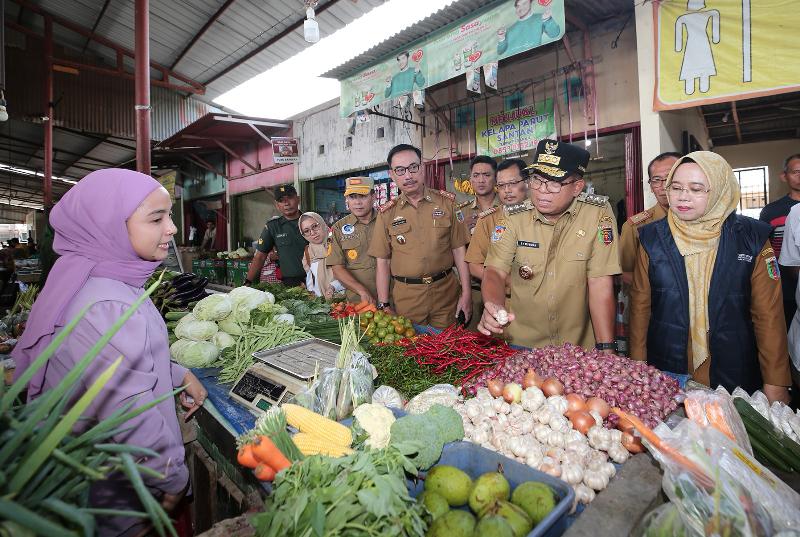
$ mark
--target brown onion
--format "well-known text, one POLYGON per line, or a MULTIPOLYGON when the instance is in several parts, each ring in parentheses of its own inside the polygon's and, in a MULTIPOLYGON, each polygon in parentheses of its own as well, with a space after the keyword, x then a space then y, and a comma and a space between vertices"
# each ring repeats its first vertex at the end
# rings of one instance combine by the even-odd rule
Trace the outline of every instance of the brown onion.
POLYGON ((498 379, 492 379, 487 383, 487 387, 491 395, 496 398, 501 396, 503 391, 504 385, 502 381, 498 379))
POLYGON ((585 435, 591 427, 597 425, 594 419, 587 411, 576 411, 571 413, 569 417, 574 429, 585 435))
POLYGON ((610 413, 610 406, 602 399, 598 397, 591 397, 586 403, 587 409, 591 411, 596 411, 604 420, 610 413))
POLYGON ((502 392, 502 396, 505 401, 510 404, 513 403, 519 403, 521 400, 522 392, 522 388, 519 384, 515 383, 509 383, 504 386, 502 392))
POLYGON ((523 378, 522 385, 525 389, 532 387, 540 387, 543 381, 543 380, 533 369, 529 369, 523 378))
POLYGON ((641 442, 640 438, 628 432, 624 432, 622 436, 622 445, 631 453, 636 454, 641 453, 645 451, 645 449, 641 442))
POLYGON ((545 380, 542 384, 541 388, 545 395, 546 396, 562 395, 564 391, 564 386, 560 381, 552 377, 545 380))
POLYGON ((583 411, 587 410, 587 406, 583 398, 579 395, 574 393, 570 393, 565 396, 567 403, 567 407, 569 412, 578 411, 583 411))

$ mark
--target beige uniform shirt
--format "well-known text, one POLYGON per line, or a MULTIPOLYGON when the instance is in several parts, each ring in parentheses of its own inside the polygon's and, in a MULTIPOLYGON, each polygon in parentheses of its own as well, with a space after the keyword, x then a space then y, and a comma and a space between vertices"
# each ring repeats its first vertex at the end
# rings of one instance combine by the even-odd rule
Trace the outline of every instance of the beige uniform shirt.
MULTIPOLYGON (((467 243, 469 243, 474 232, 482 211, 480 210, 477 202, 477 198, 474 198, 456 205, 456 216, 458 221, 462 223, 467 233, 467 243)), ((492 206, 496 207, 500 205, 499 199, 495 196, 492 206)))
POLYGON ((539 347, 569 342, 591 349, 596 343, 591 323, 588 299, 588 278, 619 274, 621 270, 619 263, 614 216, 606 197, 582 193, 556 222, 550 222, 528 202, 510 213, 506 228, 497 242, 491 243, 486 261, 486 267, 494 267, 511 275, 511 296, 509 307, 516 317, 506 330, 513 343, 527 347, 539 347))
MULTIPOLYGON (((355 215, 349 215, 337 221, 332 228, 332 239, 326 261, 328 267, 342 265, 350 272, 357 281, 366 287, 373 297, 377 297, 376 280, 376 260, 367 253, 375 226, 377 214, 374 210, 368 224, 361 223, 355 215)), ((358 304, 361 300, 358 294, 349 289, 346 292, 347 301, 358 304)))
POLYGON ((665 218, 667 214, 665 209, 658 204, 629 218, 626 221, 622 226, 620 238, 620 262, 623 272, 633 272, 636 261, 636 255, 639 245, 639 228, 645 225, 659 220, 665 218))
POLYGON ((452 250, 464 246, 468 242, 464 226, 457 220, 453 194, 445 191, 426 189, 422 200, 415 209, 404 194, 381 207, 376 222, 376 228, 371 240, 368 254, 376 258, 391 258, 391 275, 414 278, 435 275, 454 266, 454 260, 452 250))
POLYGON ((474 229, 474 232, 467 251, 466 259, 467 263, 484 264, 489 250, 490 244, 499 241, 506 228, 506 221, 508 217, 509 210, 514 210, 515 207, 520 207, 515 205, 511 207, 504 206, 490 208, 478 214, 478 222, 474 229))

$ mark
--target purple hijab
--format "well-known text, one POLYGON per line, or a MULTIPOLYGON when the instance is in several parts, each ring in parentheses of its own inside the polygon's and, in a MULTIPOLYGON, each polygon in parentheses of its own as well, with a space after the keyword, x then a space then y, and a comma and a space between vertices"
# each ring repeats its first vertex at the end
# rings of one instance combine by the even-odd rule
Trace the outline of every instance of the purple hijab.
MULTIPOLYGON (((126 224, 127 220, 149 194, 161 186, 155 179, 142 173, 123 169, 105 169, 90 173, 69 190, 54 207, 50 216, 50 223, 55 232, 53 248, 60 256, 49 273, 46 283, 34 304, 22 336, 12 353, 16 365, 15 378, 25 371, 36 357, 33 351, 44 348, 39 343, 52 338, 57 328, 66 324, 67 320, 62 318, 67 307, 90 276, 114 279, 140 288, 162 262, 142 260, 135 252, 130 242, 126 224)), ((39 385, 43 381, 44 368, 36 373, 30 383, 31 387, 39 385)))

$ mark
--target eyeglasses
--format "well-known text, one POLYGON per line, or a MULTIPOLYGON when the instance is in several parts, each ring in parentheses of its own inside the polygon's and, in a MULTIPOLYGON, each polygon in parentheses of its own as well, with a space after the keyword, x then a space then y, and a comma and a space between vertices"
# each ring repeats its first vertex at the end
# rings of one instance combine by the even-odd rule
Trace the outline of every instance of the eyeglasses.
POLYGON ((684 187, 680 185, 674 183, 670 185, 669 190, 669 195, 678 195, 681 193, 685 193, 692 197, 701 197, 709 193, 712 189, 707 189, 703 186, 698 184, 693 184, 688 187, 684 187))
POLYGON ((395 175, 399 177, 405 175, 407 171, 413 174, 417 173, 420 169, 420 163, 413 163, 406 167, 402 166, 399 166, 392 169, 395 175))
POLYGON ((301 230, 301 234, 305 236, 319 231, 321 227, 318 223, 315 223, 305 229, 301 230))
POLYGON ((665 183, 667 178, 665 177, 660 176, 656 176, 649 179, 648 183, 653 186, 663 187, 664 183, 665 183))
POLYGON ((523 178, 521 178, 515 181, 504 183, 497 183, 496 187, 498 191, 506 189, 523 182, 527 180, 523 178))
POLYGON ((471 174, 471 178, 474 179, 478 179, 482 178, 487 180, 493 178, 493 174, 488 172, 476 172, 471 174))
POLYGON ((538 177, 535 177, 530 180, 530 186, 536 190, 540 190, 541 185, 544 185, 547 192, 555 194, 560 192, 564 186, 577 182, 577 180, 561 182, 543 179, 538 177))

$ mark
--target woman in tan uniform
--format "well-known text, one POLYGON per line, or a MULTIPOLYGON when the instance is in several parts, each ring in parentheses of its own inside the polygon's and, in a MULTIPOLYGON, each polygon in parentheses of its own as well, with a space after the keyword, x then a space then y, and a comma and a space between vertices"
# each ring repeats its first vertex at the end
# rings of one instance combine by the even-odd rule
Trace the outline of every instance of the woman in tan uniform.
POLYGON ((791 383, 779 272, 776 259, 768 240, 770 228, 759 221, 734 213, 740 198, 739 186, 730 165, 718 154, 702 151, 689 154, 673 166, 666 184, 670 205, 668 218, 640 228, 641 247, 638 251, 631 292, 631 316, 630 331, 631 357, 645 361, 665 371, 691 376, 696 381, 714 387, 721 385, 730 391, 739 386, 750 392, 761 388, 770 400, 788 401, 788 387, 791 383))

